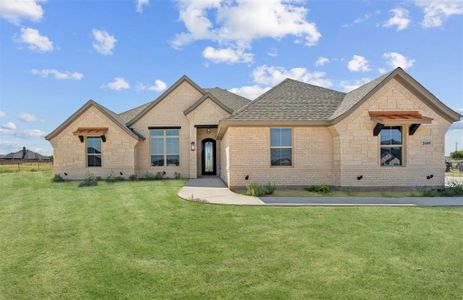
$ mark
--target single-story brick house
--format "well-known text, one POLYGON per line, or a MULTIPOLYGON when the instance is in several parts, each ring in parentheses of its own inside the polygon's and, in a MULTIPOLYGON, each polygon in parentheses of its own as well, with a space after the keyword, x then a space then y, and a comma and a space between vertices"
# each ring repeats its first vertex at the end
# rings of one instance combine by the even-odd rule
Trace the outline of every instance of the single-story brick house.
POLYGON ((207 175, 218 175, 230 188, 244 186, 250 182, 263 183, 270 182, 278 186, 303 186, 325 184, 345 188, 439 187, 444 186, 444 136, 451 123, 460 120, 460 115, 445 105, 403 70, 398 68, 350 92, 345 93, 293 80, 287 79, 252 101, 220 88, 204 89, 185 76, 182 77, 154 101, 121 113, 115 113, 92 100, 89 101, 46 137, 54 147, 54 172, 70 179, 83 179, 88 172, 104 178, 110 174, 127 177, 135 173, 139 177, 160 172, 168 177, 194 178, 207 175))

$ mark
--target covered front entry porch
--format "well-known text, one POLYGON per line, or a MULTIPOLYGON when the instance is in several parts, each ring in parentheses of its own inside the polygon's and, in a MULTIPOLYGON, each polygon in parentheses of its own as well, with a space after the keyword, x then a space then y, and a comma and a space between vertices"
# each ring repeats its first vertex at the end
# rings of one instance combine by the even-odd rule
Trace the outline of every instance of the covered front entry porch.
POLYGON ((217 131, 217 125, 195 125, 196 133, 196 172, 197 170, 196 177, 209 176, 213 175, 218 176, 220 175, 220 141, 216 141, 217 131))

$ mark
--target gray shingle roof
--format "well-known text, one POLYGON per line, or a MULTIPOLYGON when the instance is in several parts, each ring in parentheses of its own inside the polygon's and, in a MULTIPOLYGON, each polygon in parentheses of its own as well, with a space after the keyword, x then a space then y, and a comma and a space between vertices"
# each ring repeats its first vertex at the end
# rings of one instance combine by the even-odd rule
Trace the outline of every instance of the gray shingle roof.
POLYGON ((343 100, 345 93, 340 92, 290 79, 287 79, 282 82, 259 97, 248 105, 240 109, 232 115, 229 119, 238 120, 298 120, 307 121, 312 120, 316 121, 327 120, 335 111, 343 100))
POLYGON ((132 109, 126 111, 118 114, 118 117, 122 120, 124 124, 131 120, 133 118, 137 115, 151 103, 152 102, 149 102, 132 109))
POLYGON ((251 100, 233 93, 227 90, 221 88, 215 87, 217 88, 208 88, 204 89, 205 91, 210 93, 226 106, 232 110, 235 111, 245 105, 251 102, 251 100))
POLYGON ((30 150, 26 149, 24 154, 23 152, 23 150, 21 150, 7 154, 2 157, 4 159, 15 159, 38 160, 49 160, 49 157, 41 155, 41 154, 34 152, 30 150))
POLYGON ((367 94, 371 91, 387 77, 392 71, 385 74, 353 90, 346 94, 343 100, 339 106, 333 114, 330 119, 334 119, 340 116, 345 113, 364 98, 367 94))
POLYGON ((337 91, 309 84, 291 79, 287 79, 260 96, 248 105, 243 107, 230 116, 228 119, 235 120, 273 120, 296 121, 330 121, 349 111, 354 106, 358 103, 386 78, 393 72, 389 72, 347 93, 337 91))

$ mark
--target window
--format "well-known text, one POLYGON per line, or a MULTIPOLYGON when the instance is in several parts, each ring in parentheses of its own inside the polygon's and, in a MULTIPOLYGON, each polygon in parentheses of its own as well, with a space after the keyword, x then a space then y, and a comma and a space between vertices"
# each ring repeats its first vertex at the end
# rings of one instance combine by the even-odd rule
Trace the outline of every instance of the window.
POLYGON ((87 166, 90 167, 101 167, 101 137, 87 137, 87 166))
POLYGON ((179 129, 150 129, 151 141, 151 166, 179 166, 179 129))
POLYGON ((271 162, 271 166, 292 166, 292 128, 270 128, 270 140, 271 162))
POLYGON ((381 166, 402 166, 403 162, 402 153, 403 146, 402 127, 398 126, 386 126, 381 129, 380 135, 381 143, 380 148, 381 166))

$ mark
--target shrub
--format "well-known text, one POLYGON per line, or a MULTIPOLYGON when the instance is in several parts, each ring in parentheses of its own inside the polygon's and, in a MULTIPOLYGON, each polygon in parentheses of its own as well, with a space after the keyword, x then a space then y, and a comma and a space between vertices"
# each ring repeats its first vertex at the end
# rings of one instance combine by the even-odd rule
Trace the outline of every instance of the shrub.
POLYGON ((53 182, 63 182, 65 181, 63 177, 61 175, 57 174, 56 173, 52 179, 53 182))
POLYGON ((137 181, 138 179, 137 175, 135 174, 133 174, 129 176, 129 180, 132 181, 137 181))
POLYGON ((174 178, 177 179, 181 179, 181 173, 177 172, 174 173, 174 178))
POLYGON ((158 172, 155 174, 153 174, 149 172, 147 172, 144 177, 145 180, 159 180, 163 179, 163 172, 158 172))
POLYGON ((312 186, 305 188, 306 191, 323 194, 329 193, 331 192, 331 188, 327 185, 315 185, 317 186, 312 186))
POLYGON ((265 185, 261 185, 254 183, 250 183, 247 187, 247 191, 246 193, 251 196, 260 196, 269 195, 273 194, 276 188, 274 184, 268 183, 265 185))
POLYGON ((80 182, 78 186, 81 187, 97 186, 98 184, 98 182, 94 175, 90 173, 88 173, 86 177, 83 181, 80 182))
POLYGON ((411 194, 414 197, 434 197, 439 196, 439 194, 437 190, 431 189, 422 189, 422 190, 415 192, 411 194))
POLYGON ((450 152, 450 156, 452 159, 459 160, 463 160, 463 150, 459 150, 461 151, 455 151, 451 153, 450 152))
POLYGON ((459 196, 463 196, 463 184, 457 183, 453 182, 455 183, 450 183, 450 186, 441 191, 440 193, 442 196, 451 197, 459 196))

